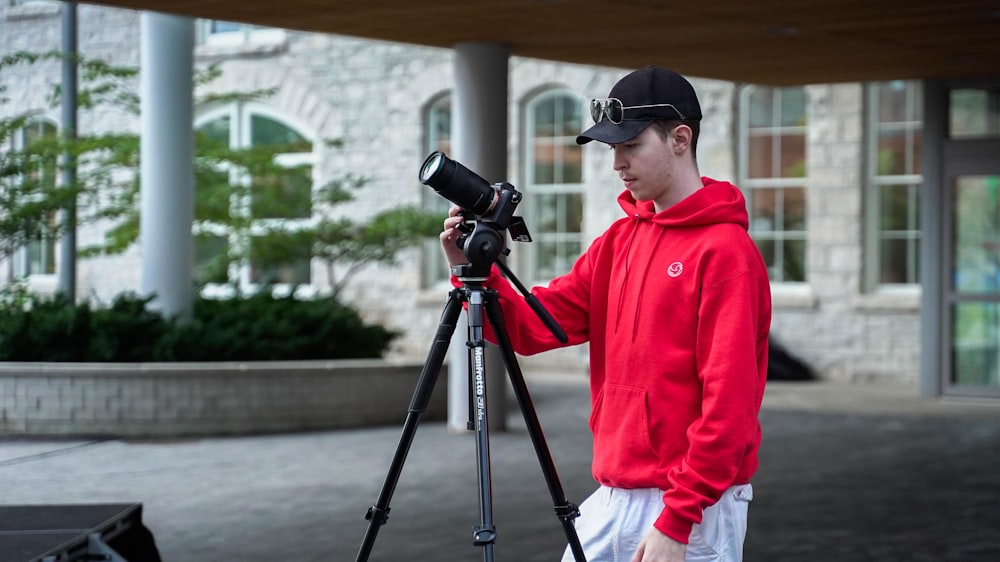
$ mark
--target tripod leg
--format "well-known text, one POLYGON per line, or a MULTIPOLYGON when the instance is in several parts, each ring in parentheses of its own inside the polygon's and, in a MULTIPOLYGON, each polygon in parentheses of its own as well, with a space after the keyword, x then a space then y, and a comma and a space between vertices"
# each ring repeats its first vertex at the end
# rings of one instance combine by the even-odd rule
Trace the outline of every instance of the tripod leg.
POLYGON ((471 386, 474 403, 472 407, 474 411, 473 423, 476 433, 477 459, 480 499, 481 523, 474 529, 474 545, 483 547, 483 562, 493 562, 494 547, 497 534, 493 519, 491 469, 486 389, 485 356, 486 343, 483 336, 483 291, 478 289, 470 292, 468 296, 469 339, 471 386))
POLYGON ((409 407, 399 442, 377 501, 367 512, 366 517, 369 521, 369 526, 356 559, 357 562, 367 561, 381 525, 386 523, 389 511, 389 503, 398 481, 405 460, 413 440, 419 419, 427 407, 446 355, 451 336, 462 308, 458 290, 454 290, 449 296, 430 350, 424 365, 409 407))
POLYGON ((556 516, 560 520, 576 562, 586 562, 586 558, 573 522, 580 514, 578 507, 567 500, 546 442, 526 384, 508 335, 504 327, 503 316, 498 302, 490 297, 485 304, 487 318, 494 330, 498 345, 501 350, 514 391, 551 496, 556 516))

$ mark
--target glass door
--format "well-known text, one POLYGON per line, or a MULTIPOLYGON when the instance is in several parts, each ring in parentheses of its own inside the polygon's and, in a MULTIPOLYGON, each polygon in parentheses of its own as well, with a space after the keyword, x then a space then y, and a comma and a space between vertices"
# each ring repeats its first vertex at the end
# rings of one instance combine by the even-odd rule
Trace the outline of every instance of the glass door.
POLYGON ((945 363, 942 376, 944 393, 959 395, 1000 396, 1000 85, 991 85, 951 89, 949 97, 949 122, 948 139, 945 145, 945 185, 948 191, 944 236, 948 284, 945 288, 943 318, 945 363))
POLYGON ((1000 171, 993 175, 963 175, 955 177, 952 186, 953 213, 952 240, 952 288, 949 293, 951 336, 951 374, 950 387, 959 393, 979 387, 977 394, 983 394, 986 387, 1000 391, 1000 171))

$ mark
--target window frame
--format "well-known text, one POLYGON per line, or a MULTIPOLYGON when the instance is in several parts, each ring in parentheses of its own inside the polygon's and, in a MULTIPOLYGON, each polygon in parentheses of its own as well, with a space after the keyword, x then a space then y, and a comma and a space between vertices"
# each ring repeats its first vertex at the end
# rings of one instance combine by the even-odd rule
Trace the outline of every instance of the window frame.
MULTIPOLYGON (((15 277, 36 280, 54 279, 57 274, 57 257, 59 249, 57 236, 43 234, 42 239, 17 248, 12 256, 15 277), (44 271, 36 272, 33 267, 36 262, 41 264, 44 271), (36 260, 35 251, 40 248, 40 256, 36 260)), ((10 137, 10 145, 13 150, 23 150, 27 144, 27 128, 37 126, 50 128, 49 134, 58 135, 60 131, 58 123, 54 120, 42 117, 34 117, 29 120, 10 137)), ((58 183, 59 165, 57 161, 51 162, 53 187, 58 183)), ((58 217, 53 215, 48 218, 50 223, 57 221, 58 217)))
MULTIPOLYGON (((422 141, 424 156, 440 150, 452 157, 452 136, 451 127, 453 95, 451 89, 439 93, 431 98, 422 108, 421 117, 423 134, 422 141), (439 112, 446 112, 449 125, 447 133, 438 130, 439 112)), ((422 243, 421 276, 421 289, 431 289, 450 286, 450 275, 438 238, 434 237, 426 240, 422 243)), ((420 185, 421 195, 421 206, 424 211, 446 213, 451 203, 428 186, 420 185)))
MULTIPOLYGON (((525 194, 521 212, 524 216, 534 242, 523 246, 524 251, 519 253, 519 265, 524 272, 524 278, 535 284, 546 283, 555 277, 567 273, 586 248, 585 239, 585 221, 586 187, 584 176, 586 153, 576 142, 576 137, 586 124, 587 109, 589 101, 574 91, 563 87, 555 87, 533 93, 522 105, 522 170, 523 184, 520 190, 525 194), (566 134, 544 138, 576 150, 580 157, 579 173, 581 178, 576 182, 555 180, 551 183, 535 183, 536 169, 535 148, 537 144, 535 107, 554 98, 560 98, 578 107, 580 120, 575 126, 570 126, 566 134), (539 201, 543 196, 579 196, 580 222, 574 230, 543 231, 539 219, 539 201), (557 247, 554 270, 549 272, 540 271, 541 246, 547 242, 557 247), (567 247, 576 244, 577 252, 564 251, 567 247)), ((557 216, 557 222, 565 222, 557 216)))
MULTIPOLYGON (((774 95, 792 88, 780 88, 751 84, 738 87, 737 157, 739 184, 745 196, 750 223, 749 232, 756 243, 758 234, 764 234, 775 246, 775 263, 768 268, 771 283, 790 286, 807 286, 809 281, 808 256, 808 165, 808 97, 803 108, 803 122, 799 125, 786 125, 781 122, 783 103, 782 96, 774 95), (803 158, 804 170, 802 176, 792 177, 750 177, 750 124, 751 116, 750 97, 754 92, 768 90, 772 93, 771 125, 757 128, 771 131, 770 137, 780 139, 784 134, 791 133, 801 134, 803 141, 803 158), (774 189, 782 193, 787 189, 802 189, 802 230, 786 230, 776 223, 768 230, 755 229, 754 202, 757 190, 774 189), (785 278, 784 242, 801 241, 803 255, 801 257, 803 272, 801 280, 790 280, 785 278)), ((783 196, 780 201, 776 201, 776 217, 782 211, 782 221, 785 200, 783 196)), ((780 156, 780 151, 773 151, 771 166, 780 156)), ((802 90, 802 96, 808 96, 804 87, 795 87, 802 90)))
POLYGON ((863 290, 868 293, 920 286, 920 246, 922 239, 920 211, 920 193, 923 183, 919 162, 921 155, 919 143, 923 127, 922 116, 923 92, 922 83, 915 81, 894 80, 865 83, 864 87, 865 127, 864 149, 865 171, 863 219, 864 231, 864 253, 863 290), (903 174, 880 174, 879 135, 885 124, 905 135, 906 150, 903 174), (908 192, 905 222, 911 227, 889 235, 882 228, 882 191, 889 187, 906 187, 908 192), (906 281, 897 283, 886 282, 881 279, 883 260, 882 242, 887 239, 902 240, 907 245, 906 281), (879 87, 901 84, 907 89, 905 115, 904 121, 879 121, 879 87))
MULTIPOLYGON (((229 117, 229 147, 244 148, 251 146, 253 116, 259 116, 275 121, 292 130, 310 142, 312 149, 308 152, 274 154, 276 162, 290 167, 303 164, 310 165, 311 192, 310 196, 314 205, 318 157, 316 153, 317 148, 314 136, 307 128, 265 104, 251 101, 239 101, 205 108, 198 113, 194 121, 194 128, 197 129, 217 119, 229 117)), ((204 283, 205 296, 228 296, 231 292, 231 285, 236 284, 241 290, 253 293, 268 285, 280 292, 287 292, 297 288, 308 293, 316 291, 316 280, 313 271, 313 259, 307 260, 308 282, 262 284, 252 278, 256 267, 248 258, 236 264, 230 264, 226 283, 204 283)), ((231 211, 252 220, 248 233, 251 239, 275 228, 292 231, 314 225, 316 220, 316 212, 314 208, 309 217, 297 218, 267 218, 253 219, 250 215, 252 206, 251 195, 247 194, 242 200, 231 202, 231 211)), ((240 240, 224 226, 210 221, 198 221, 193 227, 194 236, 228 236, 227 245, 240 245, 247 241, 240 240)), ((247 183, 249 179, 245 171, 226 167, 218 171, 230 174, 230 183, 247 183)))
POLYGON ((288 40, 288 33, 285 29, 261 26, 247 23, 207 19, 198 19, 195 25, 195 41, 200 55, 220 55, 244 52, 263 53, 277 52, 284 48, 288 40), (235 31, 214 31, 212 27, 218 23, 234 24, 238 27, 235 31))

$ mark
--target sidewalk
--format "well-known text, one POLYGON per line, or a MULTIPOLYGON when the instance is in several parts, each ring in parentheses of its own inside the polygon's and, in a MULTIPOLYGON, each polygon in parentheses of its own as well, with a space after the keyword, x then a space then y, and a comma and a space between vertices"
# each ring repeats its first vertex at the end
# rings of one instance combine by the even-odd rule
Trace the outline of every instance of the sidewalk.
MULTIPOLYGON (((746 561, 994 561, 1000 556, 1000 405, 931 401, 895 388, 827 383, 774 383, 769 386, 762 418, 765 433, 746 547, 746 561)), ((376 500, 400 435, 400 426, 347 431, 157 442, 28 440, 0 438, 0 504, 142 503, 144 523, 153 533, 165 562, 353 561, 367 529, 364 513, 376 500)), ((374 561, 437 561, 482 560, 481 548, 472 546, 472 529, 479 521, 476 457, 472 434, 454 435, 440 423, 421 423, 393 498, 389 523, 381 528, 370 559, 374 561)), ((566 541, 517 407, 511 407, 509 431, 491 435, 494 517, 498 532, 495 552, 497 561, 524 562, 557 560, 566 541)), ((568 500, 578 503, 595 488, 589 473, 588 397, 584 377, 530 377, 529 387, 568 500)))

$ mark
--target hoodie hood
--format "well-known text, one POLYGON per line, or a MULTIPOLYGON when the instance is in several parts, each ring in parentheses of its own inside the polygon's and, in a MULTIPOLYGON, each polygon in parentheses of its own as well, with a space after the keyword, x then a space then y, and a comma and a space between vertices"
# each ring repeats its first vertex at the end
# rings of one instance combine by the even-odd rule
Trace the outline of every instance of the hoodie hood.
POLYGON ((636 201, 628 190, 624 190, 618 197, 618 202, 627 215, 651 221, 655 224, 671 227, 686 226, 696 226, 723 223, 732 223, 740 225, 744 230, 748 229, 749 222, 745 198, 737 187, 731 183, 718 181, 707 177, 702 177, 703 187, 683 200, 659 213, 655 212, 653 201, 636 201))

